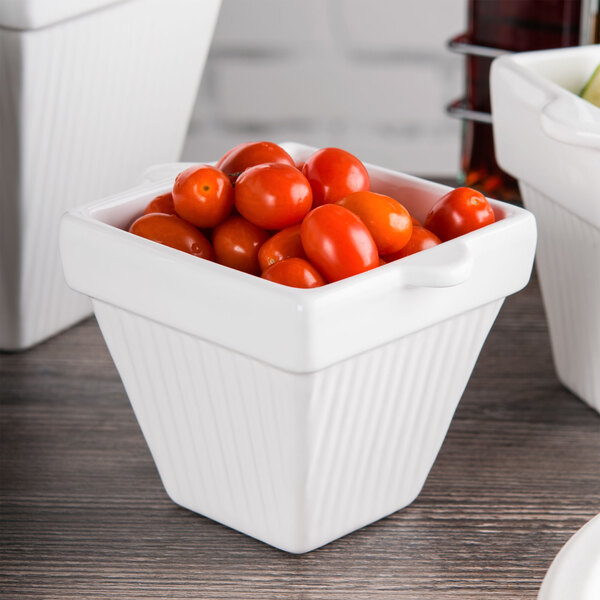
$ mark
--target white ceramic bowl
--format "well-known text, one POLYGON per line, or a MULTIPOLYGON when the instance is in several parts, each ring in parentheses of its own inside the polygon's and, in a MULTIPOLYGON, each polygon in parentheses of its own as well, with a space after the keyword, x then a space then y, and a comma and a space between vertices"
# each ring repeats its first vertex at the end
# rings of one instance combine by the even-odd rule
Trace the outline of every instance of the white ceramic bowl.
POLYGON ((525 206, 534 213, 539 225, 539 241, 536 261, 550 331, 554 361, 558 376, 564 385, 594 408, 600 412, 600 110, 577 95, 600 61, 600 45, 596 45, 502 56, 494 61, 491 72, 491 90, 496 154, 500 166, 518 179, 525 206))
POLYGON ((573 535, 558 553, 547 572, 539 592, 538 600, 598 600, 600 596, 600 513, 587 523, 573 535))
MULTIPOLYGON (((96 315, 168 494, 179 504, 282 549, 298 553, 309 551, 410 504, 418 495, 437 454, 481 348, 505 296, 521 289, 529 281, 536 239, 535 218, 523 209, 492 200, 497 223, 436 247, 351 278, 311 290, 289 288, 185 254, 122 231, 155 195, 169 190, 182 164, 153 170, 152 180, 124 193, 66 214, 61 225, 61 251, 67 280, 73 288, 92 297, 96 315)), ((447 187, 368 165, 373 189, 398 198, 421 220, 447 187)), ((283 144, 296 160, 303 160, 314 150, 297 144, 283 144)))
POLYGON ((91 314, 90 300, 70 290, 64 282, 58 251, 58 230, 60 218, 66 210, 133 185, 135 176, 148 164, 179 159, 221 0, 151 0, 137 1, 105 0, 0 0, 0 350, 25 349, 91 314))

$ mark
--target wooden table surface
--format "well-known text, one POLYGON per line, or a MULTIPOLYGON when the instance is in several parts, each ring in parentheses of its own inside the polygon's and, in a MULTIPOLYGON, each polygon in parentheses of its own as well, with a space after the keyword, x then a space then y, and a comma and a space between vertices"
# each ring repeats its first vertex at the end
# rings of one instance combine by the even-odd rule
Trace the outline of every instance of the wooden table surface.
POLYGON ((436 462, 420 497, 408 508, 305 556, 289 555, 179 507, 168 500, 94 318, 25 353, 0 355, 2 532, 0 598, 42 598, 52 599, 89 598, 333 599, 384 598, 426 600, 507 598, 533 600, 551 560, 571 535, 600 510, 600 417, 562 387, 554 374, 538 285, 535 276, 524 291, 507 299, 485 345, 436 462))

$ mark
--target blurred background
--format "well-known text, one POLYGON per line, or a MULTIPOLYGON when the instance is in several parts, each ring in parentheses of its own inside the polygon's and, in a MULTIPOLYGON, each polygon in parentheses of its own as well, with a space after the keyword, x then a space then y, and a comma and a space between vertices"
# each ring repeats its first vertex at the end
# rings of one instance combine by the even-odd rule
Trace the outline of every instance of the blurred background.
POLYGON ((224 0, 192 118, 182 160, 203 161, 216 159, 233 145, 249 140, 296 141, 318 146, 339 146, 355 154, 364 161, 416 174, 455 176, 459 170, 461 122, 445 114, 445 105, 464 93, 464 60, 447 50, 446 41, 466 29, 467 0, 430 0, 423 2, 408 0, 260 0, 224 0))

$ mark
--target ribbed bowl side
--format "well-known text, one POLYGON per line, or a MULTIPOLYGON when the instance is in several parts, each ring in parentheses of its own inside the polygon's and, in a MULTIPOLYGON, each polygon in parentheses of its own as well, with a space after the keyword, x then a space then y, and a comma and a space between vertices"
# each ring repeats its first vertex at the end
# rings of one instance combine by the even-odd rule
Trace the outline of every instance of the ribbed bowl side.
POLYGON ((525 206, 535 214, 538 224, 538 243, 536 259, 544 305, 549 326, 554 361, 558 376, 563 384, 592 407, 600 412, 600 230, 574 215, 537 190, 522 182, 520 186, 525 206))
POLYGON ((0 347, 27 347, 91 314, 90 301, 66 288, 58 250, 58 229, 61 216, 67 210, 131 186, 149 165, 177 160, 180 155, 220 1, 196 2, 189 0, 149 0, 145 2, 125 2, 34 32, 2 32, 12 52, 4 58, 13 62, 1 70, 8 87, 13 123, 19 123, 19 130, 0 142, 4 147, 2 153, 20 157, 16 165, 0 182, 0 202, 14 207, 1 213, 11 215, 11 222, 2 226, 13 231, 9 260, 0 262, 3 269, 10 268, 11 275, 1 274, 0 280, 11 279, 19 284, 11 286, 12 319, 18 320, 16 339, 4 341, 0 331, 0 347))
POLYGON ((96 316, 166 490, 176 503, 271 544, 285 549, 302 535, 303 493, 306 453, 303 449, 306 429, 306 398, 309 392, 309 377, 285 372, 234 352, 103 303, 94 301, 96 316))
POLYGON ((168 494, 181 505, 287 551, 306 552, 407 505, 417 496, 433 463, 483 343, 501 305, 502 299, 313 374, 292 374, 100 302, 94 301, 96 315, 168 494))
POLYGON ((318 374, 310 401, 310 430, 314 435, 310 443, 310 468, 307 489, 311 508, 310 544, 317 546, 385 516, 411 503, 419 494, 442 444, 454 413, 488 333, 503 302, 498 300, 326 369, 318 374))

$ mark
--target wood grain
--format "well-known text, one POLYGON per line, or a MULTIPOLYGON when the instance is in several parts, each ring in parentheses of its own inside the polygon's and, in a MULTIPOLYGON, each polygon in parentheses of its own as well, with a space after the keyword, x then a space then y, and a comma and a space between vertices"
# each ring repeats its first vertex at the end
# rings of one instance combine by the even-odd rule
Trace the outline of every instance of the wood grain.
POLYGON ((507 299, 485 345, 435 465, 419 498, 408 508, 305 556, 288 555, 175 505, 166 496, 115 369, 93 318, 26 353, 0 355, 2 535, 0 597, 13 599, 130 598, 299 599, 385 598, 404 599, 535 599, 542 578, 554 555, 575 531, 600 510, 600 417, 562 387, 555 377, 536 277, 523 292, 507 299))

